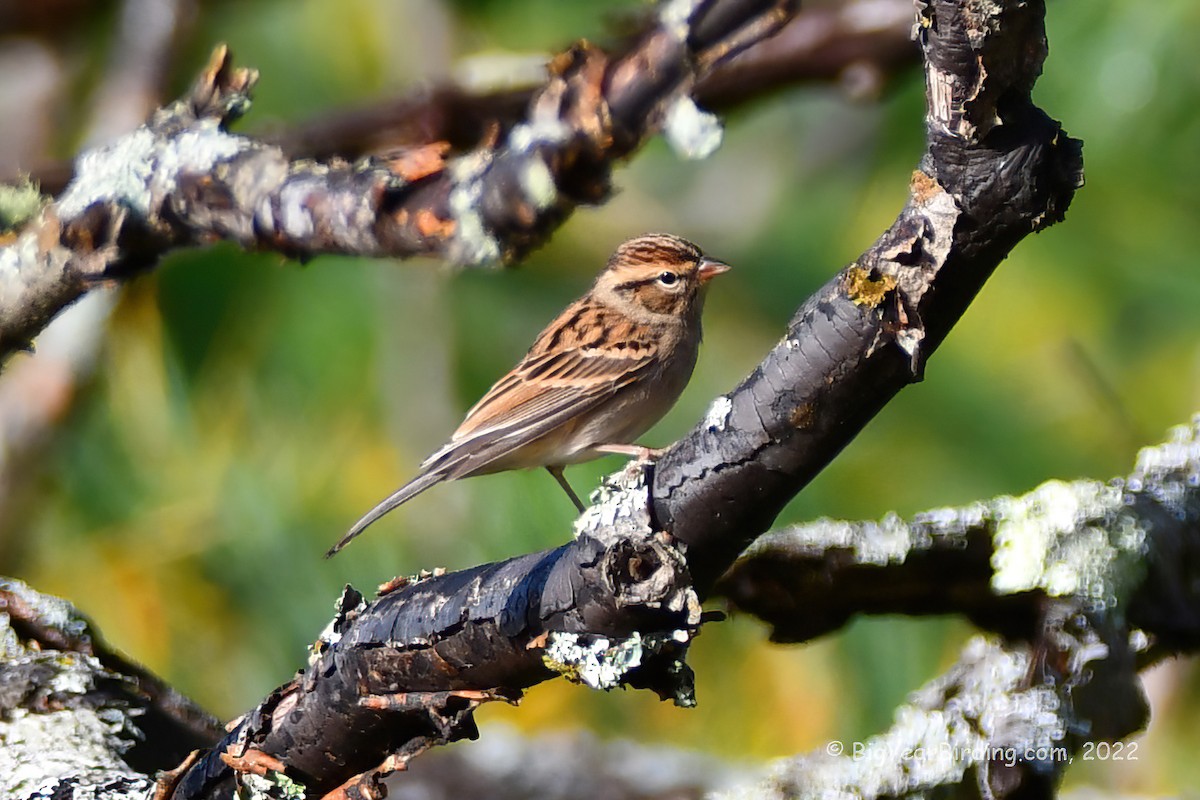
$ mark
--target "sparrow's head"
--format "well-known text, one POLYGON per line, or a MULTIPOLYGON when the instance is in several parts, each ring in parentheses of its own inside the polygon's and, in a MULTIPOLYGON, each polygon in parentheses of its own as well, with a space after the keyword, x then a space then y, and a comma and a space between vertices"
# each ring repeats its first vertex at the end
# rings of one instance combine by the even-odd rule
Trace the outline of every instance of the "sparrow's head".
POLYGON ((682 238, 668 234, 649 234, 628 240, 618 247, 609 260, 606 270, 598 277, 595 292, 631 310, 652 317, 666 317, 685 318, 698 311, 702 302, 704 285, 713 277, 729 270, 728 265, 705 256, 696 245, 682 238))

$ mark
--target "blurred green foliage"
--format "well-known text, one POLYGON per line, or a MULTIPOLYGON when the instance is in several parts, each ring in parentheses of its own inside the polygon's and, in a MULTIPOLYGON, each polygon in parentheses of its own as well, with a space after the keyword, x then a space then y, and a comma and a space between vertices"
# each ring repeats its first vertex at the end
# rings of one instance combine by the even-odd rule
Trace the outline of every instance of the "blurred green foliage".
MULTIPOLYGON (((682 163, 661 143, 653 143, 616 176, 621 191, 604 207, 581 211, 518 271, 454 274, 434 264, 318 258, 306 267, 224 246, 176 255, 125 292, 95 378, 48 450, 20 561, 2 568, 81 605, 112 641, 223 716, 234 716, 293 673, 346 581, 366 590, 389 577, 439 565, 453 569, 561 543, 573 516, 570 504, 545 473, 511 473, 437 487, 389 517, 332 562, 320 555, 358 515, 404 480, 563 305, 583 291, 616 242, 653 228, 686 234, 737 267, 710 294, 702 359, 685 398, 645 442, 659 446, 682 434, 773 345, 798 302, 872 242, 899 210, 922 145, 923 81, 913 72, 898 79, 877 104, 853 105, 827 87, 789 90, 731 115, 723 148, 703 163, 682 163)), ((1063 223, 1019 245, 929 365, 925 382, 904 392, 783 515, 780 524, 819 517, 872 518, 1028 490, 1047 478, 1108 477, 1129 471, 1136 450, 1200 408, 1200 224, 1200 67, 1193 54, 1200 6, 1189 0, 1136 5, 1051 2, 1048 14, 1051 54, 1035 97, 1084 144, 1088 180, 1063 223)), ((536 688, 521 709, 485 709, 483 720, 502 717, 524 726, 589 726, 606 732, 762 758, 868 735, 888 724, 893 706, 952 660, 970 628, 959 620, 860 620, 838 635, 797 649, 771 646, 750 619, 709 626, 694 648, 701 707, 681 712, 638 692, 606 697, 560 683, 536 688)), ((246 130, 302 119, 446 75, 457 57, 490 50, 556 49, 580 35, 603 41, 607 24, 646 12, 639 3, 465 0, 456 4, 274 0, 204 5, 178 85, 184 87, 214 42, 225 41, 263 76, 246 130)), ((1149 678, 1156 719, 1136 762, 1075 768, 1070 778, 1161 792, 1197 784, 1200 769, 1190 757, 1200 682, 1189 665, 1167 665, 1149 678)), ((582 490, 622 463, 616 458, 573 468, 568 476, 582 490)))

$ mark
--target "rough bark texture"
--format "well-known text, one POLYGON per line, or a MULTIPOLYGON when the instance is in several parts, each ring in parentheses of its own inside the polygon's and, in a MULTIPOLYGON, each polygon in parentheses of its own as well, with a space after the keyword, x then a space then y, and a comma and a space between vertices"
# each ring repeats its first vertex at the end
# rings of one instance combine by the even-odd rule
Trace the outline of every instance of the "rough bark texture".
POLYGON ((774 532, 758 539, 722 578, 716 590, 736 607, 771 623, 776 641, 801 642, 839 628, 850 616, 862 613, 963 614, 984 629, 1027 641, 1036 637, 1046 595, 1080 597, 1098 609, 1120 603, 1131 625, 1152 634, 1156 654, 1200 646, 1200 587, 1195 566, 1200 539, 1200 419, 1174 430, 1168 442, 1142 451, 1130 476, 1109 481, 1050 481, 1021 497, 1004 497, 959 508, 935 509, 906 521, 892 515, 878 522, 819 521, 774 532))
POLYGON ((1021 238, 1060 220, 1082 178, 1081 146, 1031 102, 1030 93, 1046 53, 1042 2, 1005 3, 918 2, 917 34, 926 56, 928 148, 912 178, 909 201, 887 233, 800 307, 782 341, 738 388, 714 402, 705 422, 658 461, 653 493, 655 523, 687 543, 689 563, 702 597, 738 553, 769 526, 781 508, 850 441, 898 390, 921 378, 925 363, 998 264, 1021 238))
POLYGON ((63 600, 39 594, 18 581, 0 578, 0 797, 144 797, 156 770, 180 760, 192 749, 211 745, 222 733, 220 723, 145 670, 107 648, 81 614, 63 600))
POLYGON ((581 518, 575 541, 562 547, 450 574, 435 575, 386 587, 370 605, 348 588, 338 614, 316 646, 307 669, 267 698, 179 780, 172 798, 229 797, 239 776, 228 756, 245 761, 266 754, 318 797, 342 785, 367 797, 378 791, 381 781, 427 747, 477 735, 471 712, 484 701, 517 699, 523 689, 558 673, 600 689, 627 685, 647 687, 682 704, 691 704, 691 673, 681 659, 702 618, 683 560, 669 536, 651 532, 648 521, 643 470, 634 464, 607 491, 608 496, 581 518))

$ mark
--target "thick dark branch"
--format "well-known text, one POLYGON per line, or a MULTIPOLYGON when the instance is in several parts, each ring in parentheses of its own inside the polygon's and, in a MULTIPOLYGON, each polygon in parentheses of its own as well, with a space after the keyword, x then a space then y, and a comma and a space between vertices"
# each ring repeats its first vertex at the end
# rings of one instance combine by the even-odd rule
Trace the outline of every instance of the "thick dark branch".
POLYGON ((177 799, 230 797, 235 783, 268 755, 275 769, 302 783, 311 796, 320 796, 345 783, 364 793, 430 746, 476 736, 472 712, 483 701, 518 699, 522 689, 560 673, 600 689, 627 684, 651 688, 683 705, 691 702, 691 675, 681 659, 700 622, 699 604, 690 588, 684 563, 668 537, 650 533, 643 475, 636 465, 621 476, 622 486, 580 520, 579 538, 565 546, 459 572, 386 586, 370 605, 348 588, 337 617, 322 636, 305 671, 273 693, 182 777, 171 796, 177 799))
POLYGON ((830 461, 903 386, 920 379, 926 361, 1002 259, 1021 238, 1060 219, 1082 179, 1081 146, 1031 103, 1030 92, 1046 52, 1041 1, 986 4, 941 1, 921 4, 918 28, 926 56, 928 148, 911 182, 909 202, 891 228, 874 245, 800 307, 783 340, 745 382, 713 404, 705 421, 658 463, 653 493, 656 522, 688 544, 688 561, 702 596, 745 546, 768 527, 781 508, 830 461))
POLYGON ((672 117, 677 138, 695 137, 694 127, 714 123, 698 113, 670 115, 673 110, 694 108, 689 95, 697 79, 784 24, 792 12, 790 0, 700 0, 665 4, 655 25, 625 54, 615 59, 583 43, 552 62, 550 79, 531 101, 525 122, 513 127, 503 140, 447 162, 438 146, 355 162, 290 161, 280 148, 226 132, 225 125, 245 111, 256 74, 232 68, 222 48, 187 99, 157 113, 147 125, 107 146, 82 155, 68 190, 0 252, 0 358, 26 345, 55 314, 100 280, 124 278, 154 264, 168 249, 224 239, 305 258, 322 252, 393 256, 434 255, 465 265, 515 258, 542 242, 580 202, 598 202, 608 195, 611 168, 672 117))

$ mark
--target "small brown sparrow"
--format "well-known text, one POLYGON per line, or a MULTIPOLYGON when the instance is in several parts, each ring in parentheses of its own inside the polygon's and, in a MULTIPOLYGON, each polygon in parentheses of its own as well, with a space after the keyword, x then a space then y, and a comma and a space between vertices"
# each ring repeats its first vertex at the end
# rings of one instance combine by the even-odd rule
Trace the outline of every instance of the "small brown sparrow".
POLYGON ((582 512, 583 506, 563 476, 563 467, 611 453, 647 458, 653 451, 632 444, 673 406, 693 373, 701 337, 701 314, 706 282, 730 268, 703 255, 696 245, 670 234, 648 234, 620 244, 588 293, 570 305, 540 334, 524 358, 474 405, 447 444, 424 461, 418 475, 362 517, 326 555, 330 557, 376 520, 438 482, 521 468, 545 466, 582 512))

